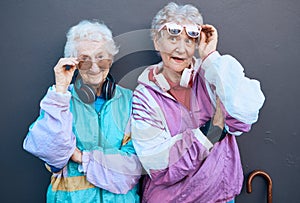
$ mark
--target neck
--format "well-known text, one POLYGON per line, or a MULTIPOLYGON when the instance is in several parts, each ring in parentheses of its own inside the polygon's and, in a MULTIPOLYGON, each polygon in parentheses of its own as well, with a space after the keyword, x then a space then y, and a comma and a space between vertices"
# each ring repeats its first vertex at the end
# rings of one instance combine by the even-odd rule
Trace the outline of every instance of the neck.
POLYGON ((168 70, 170 69, 163 68, 162 73, 165 77, 169 78, 169 80, 170 80, 174 83, 179 83, 181 78, 181 73, 173 71, 174 70, 168 70))
POLYGON ((92 86, 92 87, 95 91, 96 96, 100 96, 102 91, 102 86, 103 84, 102 83, 96 86, 92 86))
MULTIPOLYGON (((174 70, 169 67, 166 67, 163 62, 162 64, 162 70, 161 68, 159 72, 160 72, 171 81, 176 84, 181 82, 180 81, 182 76, 183 70, 179 72, 178 72, 174 70)), ((193 67, 194 59, 192 59, 188 66, 188 67, 185 68, 191 68, 193 67)))

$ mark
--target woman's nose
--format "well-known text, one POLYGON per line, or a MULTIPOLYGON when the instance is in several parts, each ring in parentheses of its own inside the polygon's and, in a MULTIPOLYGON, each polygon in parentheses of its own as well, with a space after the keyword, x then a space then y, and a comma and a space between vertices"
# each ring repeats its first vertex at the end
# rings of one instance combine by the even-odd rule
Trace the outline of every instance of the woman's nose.
POLYGON ((184 41, 184 39, 182 39, 178 41, 175 51, 179 53, 184 53, 186 49, 184 41))
POLYGON ((95 72, 98 71, 99 71, 100 68, 98 66, 96 62, 92 62, 92 65, 90 69, 95 72))

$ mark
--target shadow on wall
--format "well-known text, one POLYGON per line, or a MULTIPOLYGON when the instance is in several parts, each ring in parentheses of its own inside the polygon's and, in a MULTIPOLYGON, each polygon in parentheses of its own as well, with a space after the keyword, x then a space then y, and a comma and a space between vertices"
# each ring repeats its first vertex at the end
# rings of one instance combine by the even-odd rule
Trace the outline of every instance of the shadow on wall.
POLYGON ((146 67, 153 64, 158 63, 161 59, 155 50, 152 40, 150 36, 150 29, 144 29, 127 32, 113 38, 118 46, 119 44, 119 53, 115 56, 114 63, 111 70, 112 74, 121 86, 134 90, 137 85, 137 81, 138 77, 146 67))

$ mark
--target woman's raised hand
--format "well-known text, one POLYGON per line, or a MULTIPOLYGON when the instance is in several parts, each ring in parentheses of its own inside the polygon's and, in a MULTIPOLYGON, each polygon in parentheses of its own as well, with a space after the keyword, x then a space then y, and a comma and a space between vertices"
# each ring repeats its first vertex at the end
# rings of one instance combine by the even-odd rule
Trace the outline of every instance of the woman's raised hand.
POLYGON ((54 68, 55 78, 55 82, 56 92, 59 92, 64 93, 67 91, 68 87, 71 82, 75 69, 76 71, 76 66, 78 63, 77 59, 75 58, 61 58, 58 62, 54 68))
POLYGON ((205 59, 208 55, 214 51, 216 51, 218 39, 218 34, 216 28, 211 25, 206 24, 201 26, 200 40, 198 48, 200 58, 203 59, 205 59))

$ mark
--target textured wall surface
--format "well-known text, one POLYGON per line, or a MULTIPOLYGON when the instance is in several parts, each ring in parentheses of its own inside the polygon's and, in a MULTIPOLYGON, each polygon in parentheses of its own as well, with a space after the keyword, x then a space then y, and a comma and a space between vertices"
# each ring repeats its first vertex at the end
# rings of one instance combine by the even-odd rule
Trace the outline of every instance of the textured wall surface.
MULTIPOLYGON (((134 0, 129 1, 119 0, 106 1, 94 0, 81 1, 77 0, 46 0, 42 1, 32 0, 5 0, 0 2, 0 22, 1 28, 0 37, 1 41, 0 50, 1 80, 1 139, 0 146, 1 202, 45 202, 45 197, 50 175, 45 169, 41 161, 22 150, 22 143, 29 126, 38 116, 39 102, 50 85, 54 83, 53 67, 62 55, 65 41, 65 34, 70 26, 76 24, 82 19, 102 19, 113 31, 115 38, 121 45, 120 54, 112 68, 113 75, 123 84, 134 87, 134 79, 144 66, 157 62, 159 58, 153 49, 150 39, 146 34, 153 17, 160 8, 165 5, 165 1, 157 0, 148 1, 134 0)), ((181 3, 192 3, 199 8, 204 17, 204 21, 217 27, 219 35, 219 41, 218 50, 223 54, 230 54, 237 58, 245 68, 245 72, 248 77, 258 79, 266 96, 266 100, 258 121, 252 128, 251 132, 242 135, 238 140, 246 179, 251 171, 258 169, 266 171, 271 177, 273 181, 273 202, 296 202, 300 197, 298 182, 300 178, 299 168, 300 152, 298 147, 300 140, 299 110, 300 98, 299 83, 300 69, 298 64, 300 39, 300 1, 292 0, 254 0, 250 1, 232 0, 204 0, 194 1, 175 1, 181 3)), ((266 183, 262 178, 258 177, 253 180, 253 194, 246 193, 245 184, 241 193, 236 202, 240 203, 266 202, 266 183)))

